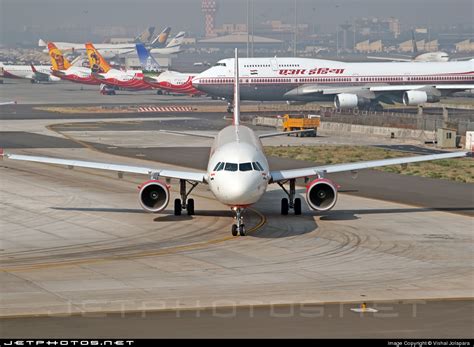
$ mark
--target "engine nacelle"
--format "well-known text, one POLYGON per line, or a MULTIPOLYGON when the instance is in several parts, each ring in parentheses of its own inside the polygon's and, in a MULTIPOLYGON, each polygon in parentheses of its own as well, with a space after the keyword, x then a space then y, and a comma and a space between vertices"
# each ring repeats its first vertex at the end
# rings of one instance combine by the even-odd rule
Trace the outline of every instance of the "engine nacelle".
POLYGON ((151 180, 142 184, 139 188, 139 200, 140 204, 144 210, 155 213, 164 210, 167 206, 169 202, 170 196, 168 186, 164 183, 160 181, 156 180, 151 180))
POLYGON ((431 94, 429 94, 425 91, 410 90, 403 93, 403 101, 404 105, 409 106, 416 106, 427 102, 431 103, 440 101, 440 100, 439 96, 431 94))
POLYGON ((359 106, 362 106, 370 103, 370 99, 363 97, 361 97, 355 94, 343 93, 341 93, 336 95, 334 100, 334 104, 337 109, 352 108, 359 106))
POLYGON ((306 199, 309 205, 313 210, 322 211, 327 211, 333 208, 336 203, 337 199, 337 187, 331 180, 318 178, 314 180, 307 185, 306 199))

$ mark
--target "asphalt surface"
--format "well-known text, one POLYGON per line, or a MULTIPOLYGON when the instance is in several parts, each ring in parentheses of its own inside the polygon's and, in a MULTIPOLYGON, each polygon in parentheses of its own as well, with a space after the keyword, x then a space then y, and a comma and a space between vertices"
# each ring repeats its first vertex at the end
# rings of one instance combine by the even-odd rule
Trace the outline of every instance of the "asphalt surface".
POLYGON ((419 301, 405 303, 368 303, 368 307, 378 309, 377 313, 357 313, 350 310, 361 306, 354 304, 301 304, 277 306, 251 307, 225 307, 180 311, 134 312, 85 314, 81 316, 0 319, 1 338, 181 338, 204 338, 208 337, 237 338, 287 338, 291 337, 302 338, 466 338, 474 338, 472 327, 474 322, 474 301, 419 301))

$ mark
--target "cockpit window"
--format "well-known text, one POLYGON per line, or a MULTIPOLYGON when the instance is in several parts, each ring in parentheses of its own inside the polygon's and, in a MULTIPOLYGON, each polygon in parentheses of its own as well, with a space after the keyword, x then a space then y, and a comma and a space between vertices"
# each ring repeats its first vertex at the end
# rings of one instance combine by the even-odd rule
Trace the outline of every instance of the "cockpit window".
POLYGON ((217 168, 218 169, 214 171, 219 171, 223 170, 225 164, 226 163, 223 162, 219 163, 219 164, 217 168))
POLYGON ((224 66, 225 68, 226 64, 221 62, 217 62, 214 66, 224 66))
POLYGON ((260 163, 258 162, 252 162, 252 167, 253 165, 254 170, 259 171, 264 171, 264 170, 260 163))
POLYGON ((221 163, 222 162, 218 162, 214 168, 213 172, 214 171, 217 171, 218 168, 221 163))
POLYGON ((238 167, 238 164, 234 163, 226 163, 225 166, 225 171, 237 171, 238 167))
POLYGON ((246 162, 248 163, 240 163, 239 166, 239 171, 252 171, 252 166, 250 162, 246 162))

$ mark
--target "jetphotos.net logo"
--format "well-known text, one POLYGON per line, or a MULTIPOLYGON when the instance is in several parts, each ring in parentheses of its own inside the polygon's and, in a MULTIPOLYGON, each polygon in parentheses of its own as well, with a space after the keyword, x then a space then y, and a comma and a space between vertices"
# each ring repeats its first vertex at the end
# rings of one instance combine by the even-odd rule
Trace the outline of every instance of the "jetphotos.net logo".
POLYGON ((340 68, 315 68, 311 69, 280 69, 279 72, 280 75, 317 75, 338 74, 343 74, 345 70, 346 69, 340 68))

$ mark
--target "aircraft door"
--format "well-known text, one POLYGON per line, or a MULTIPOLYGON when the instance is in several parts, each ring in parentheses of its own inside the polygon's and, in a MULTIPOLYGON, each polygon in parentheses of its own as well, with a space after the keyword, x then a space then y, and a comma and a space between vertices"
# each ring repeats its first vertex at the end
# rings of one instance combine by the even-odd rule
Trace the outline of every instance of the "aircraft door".
POLYGON ((273 71, 278 71, 278 65, 277 58, 275 57, 273 58, 272 58, 270 62, 271 62, 271 67, 273 71))

